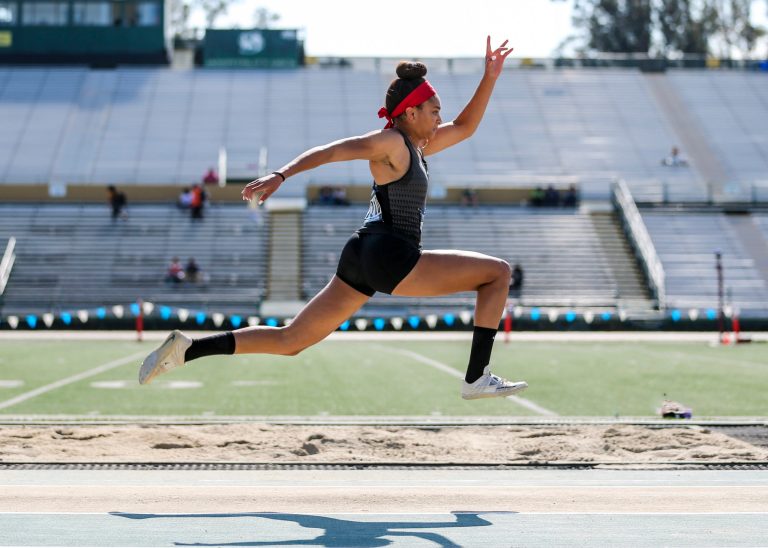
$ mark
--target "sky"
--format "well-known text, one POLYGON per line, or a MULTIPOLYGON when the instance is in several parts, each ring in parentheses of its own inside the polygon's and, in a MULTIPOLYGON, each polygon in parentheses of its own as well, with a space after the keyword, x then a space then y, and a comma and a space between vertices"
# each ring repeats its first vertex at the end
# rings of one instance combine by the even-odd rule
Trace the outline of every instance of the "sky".
POLYGON ((388 0, 375 2, 370 0, 234 0, 227 14, 217 19, 215 27, 250 28, 255 23, 254 12, 261 6, 281 16, 273 28, 296 28, 304 30, 305 52, 311 56, 447 57, 472 57, 484 55, 486 35, 490 34, 494 45, 499 45, 505 39, 509 39, 515 57, 550 57, 559 45, 571 32, 571 1, 531 0, 441 0, 388 0))

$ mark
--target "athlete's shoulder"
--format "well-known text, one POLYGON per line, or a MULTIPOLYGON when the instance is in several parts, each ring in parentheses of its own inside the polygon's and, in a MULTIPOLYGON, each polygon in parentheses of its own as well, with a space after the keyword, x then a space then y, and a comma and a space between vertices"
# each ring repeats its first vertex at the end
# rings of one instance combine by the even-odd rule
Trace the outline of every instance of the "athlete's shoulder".
POLYGON ((376 151, 377 155, 383 155, 390 159, 393 154, 398 156, 407 150, 402 136, 397 129, 378 129, 370 132, 359 137, 360 141, 365 144, 371 150, 376 151))
POLYGON ((397 129, 391 128, 383 129, 374 130, 364 135, 363 137, 372 139, 378 142, 386 144, 395 144, 404 142, 401 133, 397 129))

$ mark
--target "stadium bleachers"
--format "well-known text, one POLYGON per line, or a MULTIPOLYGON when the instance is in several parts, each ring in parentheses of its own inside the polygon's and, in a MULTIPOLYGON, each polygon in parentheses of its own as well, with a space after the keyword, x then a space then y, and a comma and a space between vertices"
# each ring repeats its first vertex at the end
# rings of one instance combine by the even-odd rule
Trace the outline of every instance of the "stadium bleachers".
MULTIPOLYGON (((241 206, 212 206, 204 222, 196 223, 172 206, 147 205, 131 206, 127 220, 112 221, 105 205, 24 205, 0 205, 0 243, 15 235, 17 259, 3 299, 3 313, 36 313, 129 304, 139 298, 158 304, 226 313, 257 313, 267 285, 268 218, 255 219, 252 212, 241 206), (172 256, 197 258, 207 278, 202 283, 174 285, 162 281, 172 256)), ((431 205, 424 231, 424 249, 465 249, 493 255, 524 266, 525 286, 518 304, 529 307, 590 308, 630 308, 651 310, 652 303, 641 294, 630 294, 619 278, 637 267, 624 257, 622 267, 611 253, 593 215, 582 210, 491 206, 471 207, 431 205)), ((717 307, 717 285, 714 250, 722 251, 727 303, 746 315, 768 311, 768 288, 763 267, 741 240, 733 218, 718 212, 685 212, 658 207, 641 213, 665 270, 667 305, 670 309, 705 309, 717 307)), ((364 212, 361 206, 310 206, 304 213, 302 223, 301 271, 303 296, 308 299, 321 289, 334 273, 340 252, 348 236, 359 226, 364 212)), ((376 295, 365 308, 368 313, 400 314, 473 307, 473 292, 435 298, 407 298, 376 295)), ((768 241, 768 215, 753 214, 754 223, 768 241)))
MULTIPOLYGON (((666 153, 667 143, 674 143, 676 139, 653 101, 643 76, 636 71, 596 71, 558 71, 513 73, 509 76, 510 84, 500 87, 489 109, 489 115, 502 108, 506 113, 507 132, 512 138, 506 154, 519 159, 519 165, 508 166, 513 170, 521 170, 533 177, 538 174, 546 174, 549 167, 551 175, 577 176, 582 183, 584 195, 600 195, 604 181, 617 177, 624 178, 638 196, 658 193, 658 185, 650 181, 671 181, 680 193, 695 196, 701 192, 690 170, 671 170, 661 165, 660 160, 666 153)), ((487 146, 499 133, 480 131, 472 144, 477 147, 487 146)))
POLYGON ((3 298, 3 313, 43 312, 128 304, 138 299, 168 306, 181 306, 221 312, 256 313, 264 292, 266 268, 266 222, 253 220, 251 211, 241 206, 213 206, 207 209, 205 220, 192 223, 187 212, 182 212, 171 206, 130 206, 127 220, 112 221, 106 206, 82 205, 0 205, 0 242, 5 242, 9 236, 16 236, 16 262, 3 298), (203 281, 196 284, 171 285, 164 282, 167 266, 173 256, 178 256, 184 265, 189 257, 194 257, 202 269, 203 281))
POLYGON ((729 177, 728 183, 736 183, 768 180, 768 88, 765 74, 745 71, 672 71, 667 77, 705 132, 700 136, 717 155, 729 177))
MULTIPOLYGON (((138 67, 97 70, 73 67, 0 67, 0 184, 93 184, 96 193, 105 185, 180 185, 199 180, 209 167, 215 167, 220 147, 227 148, 229 178, 251 178, 260 168, 276 166, 311 146, 382 127, 376 115, 396 62, 370 60, 348 68, 315 66, 294 70, 178 70, 138 67)), ((745 196, 745 187, 768 178, 768 93, 764 74, 738 71, 675 71, 649 76, 634 69, 511 69, 499 80, 485 119, 473 138, 428 159, 433 187, 524 187, 578 184, 583 201, 606 200, 610 181, 624 179, 638 202, 672 200, 701 202, 709 196, 699 168, 670 168, 660 163, 673 144, 681 144, 681 120, 693 120, 701 142, 695 157, 716 156, 729 180, 719 182, 726 195, 745 196), (688 113, 674 121, 659 96, 658 78, 688 113)), ((258 226, 241 206, 213 206, 206 221, 196 226, 171 206, 132 206, 129 221, 112 223, 104 205, 0 205, 0 244, 11 235, 17 236, 17 261, 4 301, 4 311, 32 311, 128 302, 140 297, 165 304, 239 310, 243 302, 256 305, 266 288, 266 225, 258 226), (211 278, 206 286, 170 288, 161 282, 169 258, 195 256, 211 278), (236 240, 247 233, 250 246, 241 249, 236 240)), ((430 205, 424 235, 424 248, 469 248, 523 264, 527 275, 522 304, 540 306, 615 306, 643 296, 628 296, 615 261, 607 256, 607 239, 587 212, 482 205, 480 209, 430 205)), ((656 209, 642 213, 666 270, 669 306, 703 308, 715 306, 714 249, 724 252, 726 283, 734 307, 768 310, 768 278, 756 239, 723 213, 656 209)), ((303 216, 303 296, 312 296, 333 274, 343 242, 358 225, 365 211, 357 206, 346 208, 310 207, 303 216)), ((433 60, 429 76, 442 98, 444 119, 455 118, 473 92, 480 76, 476 64, 433 60)), ((308 185, 370 185, 371 176, 365 161, 334 163, 294 177, 279 193, 286 198, 304 197, 308 185)), ((388 309, 470 304, 474 297, 468 294, 432 300, 375 297, 368 307, 388 309)), ((754 213, 754 231, 768 232, 766 215, 754 213)), ((751 197, 760 199, 762 190, 753 187, 751 197)))
POLYGON ((768 214, 764 213, 759 213, 757 214, 753 214, 752 217, 756 225, 763 235, 767 242, 768 240, 768 214))
MULTIPOLYGON (((423 237, 423 249, 461 249, 475 251, 503 258, 512 264, 520 263, 525 273, 525 282, 520 304, 530 306, 598 307, 617 307, 621 298, 616 281, 606 259, 589 215, 575 211, 484 206, 479 208, 467 208, 456 206, 433 206, 428 208, 423 237)), ((312 206, 305 212, 303 234, 303 275, 305 296, 311 296, 324 286, 335 271, 341 249, 352 232, 360 226, 364 212, 357 207, 312 206)), ((455 296, 421 299, 375 295, 366 308, 415 310, 448 305, 470 307, 474 304, 474 293, 462 293, 455 296)))
MULTIPOLYGON (((311 68, 296 70, 175 70, 124 67, 109 71, 74 68, 0 67, 0 115, 5 129, 0 136, 0 181, 16 183, 67 183, 184 184, 199 180, 207 168, 216 164, 220 146, 228 150, 229 177, 249 179, 258 171, 261 151, 266 151, 268 166, 280 164, 312 146, 381 127, 376 116, 395 65, 371 69, 311 68)), ((625 178, 637 199, 661 198, 661 182, 677 197, 699 199, 706 194, 691 169, 668 169, 659 162, 679 140, 653 98, 643 74, 634 70, 510 70, 499 82, 482 125, 472 139, 444 152, 430 164, 435 184, 458 186, 531 186, 542 182, 581 183, 584 194, 607 196, 609 182, 616 177, 625 178)), ((669 73, 672 80, 702 119, 712 148, 732 159, 733 180, 763 178, 767 161, 764 112, 765 94, 756 79, 761 75, 708 75, 718 86, 704 86, 697 75, 669 73), (721 106, 710 116, 714 92, 740 102, 743 88, 751 90, 743 107, 721 106), (700 99, 702 86, 709 95, 700 99)), ((442 97, 444 119, 456 117, 473 92, 479 79, 478 72, 435 70, 428 75, 442 97)), ((331 164, 296 177, 284 195, 302 195, 306 184, 368 184, 370 177, 365 162, 331 164)))
POLYGON ((641 210, 642 217, 665 270, 667 303, 670 308, 686 309, 691 308, 716 309, 718 305, 718 287, 715 256, 716 251, 722 252, 722 258, 726 303, 746 314, 768 310, 768 285, 755 264, 754 260, 745 249, 726 215, 718 212, 677 212, 673 210, 663 210, 649 211, 641 210))

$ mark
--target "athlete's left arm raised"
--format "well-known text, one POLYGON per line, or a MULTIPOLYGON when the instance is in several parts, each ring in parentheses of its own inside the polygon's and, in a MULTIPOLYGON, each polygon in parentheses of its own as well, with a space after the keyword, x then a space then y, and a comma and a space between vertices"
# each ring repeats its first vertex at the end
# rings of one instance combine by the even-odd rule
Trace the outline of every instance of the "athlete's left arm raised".
POLYGON ((483 117, 497 79, 501 73, 505 59, 514 49, 505 47, 509 40, 505 40, 495 51, 491 49, 491 37, 487 36, 485 67, 484 74, 472 98, 455 120, 441 125, 434 136, 428 143, 424 149, 425 155, 435 154, 468 138, 474 133, 483 117))

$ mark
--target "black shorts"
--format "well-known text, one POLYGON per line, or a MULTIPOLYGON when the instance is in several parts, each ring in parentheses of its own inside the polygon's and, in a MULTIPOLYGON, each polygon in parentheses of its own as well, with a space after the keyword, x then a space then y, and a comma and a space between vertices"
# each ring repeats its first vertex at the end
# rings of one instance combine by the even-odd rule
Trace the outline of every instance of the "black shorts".
POLYGON ((389 295, 415 266, 421 255, 420 248, 397 236, 384 233, 354 233, 343 248, 337 269, 336 275, 343 281, 361 293, 371 296, 378 291, 389 295))

